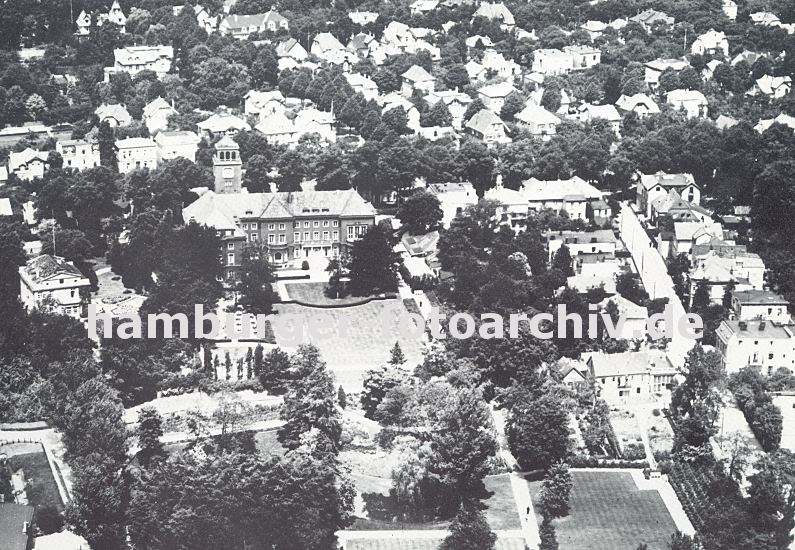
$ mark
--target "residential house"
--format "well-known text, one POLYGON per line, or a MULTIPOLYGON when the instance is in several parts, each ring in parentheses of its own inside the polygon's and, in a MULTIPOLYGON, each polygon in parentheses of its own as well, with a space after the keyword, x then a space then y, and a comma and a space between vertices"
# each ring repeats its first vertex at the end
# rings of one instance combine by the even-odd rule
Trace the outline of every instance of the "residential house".
POLYGON ((481 64, 489 70, 495 73, 497 77, 511 79, 521 74, 521 68, 515 61, 506 58, 500 53, 493 49, 487 49, 484 53, 481 64))
POLYGON ((0 540, 3 541, 3 550, 30 550, 33 546, 34 542, 33 534, 34 506, 23 504, 19 504, 12 502, 0 502, 0 540))
POLYGON ((572 57, 572 70, 582 70, 590 68, 600 63, 601 59, 601 52, 598 48, 582 45, 574 45, 570 46, 564 46, 563 51, 572 57))
POLYGON ((286 31, 289 27, 289 23, 287 19, 271 8, 267 13, 250 15, 229 15, 222 19, 217 28, 221 34, 228 35, 238 39, 247 39, 252 33, 275 32, 282 30, 286 31))
POLYGON ((45 151, 38 151, 29 147, 20 152, 13 152, 9 153, 8 166, 8 173, 16 175, 19 179, 27 181, 37 177, 42 178, 48 166, 48 153, 45 151))
POLYGON ((614 257, 617 243, 615 235, 611 229, 601 229, 590 231, 549 231, 545 233, 550 261, 554 258, 557 251, 565 245, 568 249, 574 265, 578 256, 586 254, 608 254, 614 257))
POLYGON ((156 142, 149 138, 136 137, 122 139, 115 142, 117 151, 118 169, 120 173, 127 173, 137 169, 147 168, 151 170, 157 168, 158 158, 158 147, 156 142))
POLYGON ((318 134, 324 141, 332 143, 336 141, 336 132, 334 128, 335 118, 332 112, 321 111, 313 107, 301 109, 297 114, 294 121, 296 126, 302 135, 312 133, 318 134))
POLYGON ((693 265, 689 275, 691 303, 696 290, 699 285, 706 285, 709 292, 710 300, 714 303, 721 304, 727 285, 734 285, 735 291, 756 290, 763 290, 765 266, 758 254, 744 252, 733 252, 725 253, 713 250, 704 255, 693 258, 693 265))
POLYGON ((144 71, 153 71, 160 79, 171 70, 174 54, 173 46, 155 46, 130 46, 114 50, 114 66, 105 68, 105 80, 109 81, 110 74, 125 72, 132 76, 144 71))
POLYGON ((374 50, 378 48, 380 44, 371 33, 364 33, 360 32, 352 36, 346 47, 347 49, 355 54, 361 59, 367 59, 374 50))
POLYGON ((715 121, 716 127, 722 130, 725 130, 734 126, 736 126, 739 122, 738 120, 732 117, 725 115, 721 114, 715 121))
MULTIPOLYGON (((116 26, 121 34, 125 34, 127 18, 120 6, 118 0, 114 1, 109 11, 105 13, 97 13, 95 17, 95 23, 97 27, 101 27, 105 23, 110 23, 116 26)), ((81 11, 76 20, 76 25, 77 29, 75 34, 79 36, 88 36, 90 32, 92 17, 84 11, 81 11)))
POLYGON ((255 126, 256 130, 265 135, 267 142, 276 145, 283 145, 291 147, 296 146, 300 137, 299 132, 293 120, 287 117, 285 113, 282 111, 263 116, 260 120, 260 123, 255 126))
POLYGON ((379 94, 379 90, 377 84, 370 78, 364 75, 357 73, 346 73, 345 77, 351 87, 355 93, 361 93, 365 100, 368 100, 377 98, 379 94))
POLYGON ((98 142, 93 139, 90 140, 85 139, 81 140, 63 140, 56 142, 56 150, 61 156, 63 160, 63 166, 67 168, 73 168, 80 170, 96 167, 100 165, 100 156, 98 142))
POLYGON ((712 29, 697 37, 691 47, 691 53, 702 55, 708 54, 712 55, 721 54, 727 58, 729 54, 729 46, 728 41, 724 32, 715 31, 714 29, 712 29))
POLYGON ((316 34, 310 49, 310 53, 331 64, 338 65, 343 65, 347 71, 352 64, 356 63, 358 59, 354 53, 348 51, 342 43, 332 34, 328 32, 316 34))
POLYGON ((476 192, 470 182, 454 182, 452 183, 434 183, 427 186, 428 191, 434 194, 439 200, 441 209, 443 213, 442 220, 443 227, 448 228, 455 218, 462 216, 467 207, 475 205, 478 199, 476 192))
POLYGON ((603 202, 603 193, 577 175, 565 180, 542 180, 531 178, 523 182, 520 191, 528 201, 530 209, 538 211, 550 209, 559 213, 565 211, 570 219, 590 220, 598 222, 603 221, 595 214, 604 214, 596 208, 603 202))
POLYGON ((784 113, 782 113, 772 119, 761 119, 754 128, 759 133, 763 133, 774 124, 781 124, 795 130, 795 118, 784 113))
POLYGON ((70 316, 78 319, 86 316, 89 295, 90 281, 70 262, 61 257, 44 254, 27 261, 26 265, 18 268, 20 279, 20 299, 24 307, 29 311, 35 309, 70 316))
POLYGON ((468 37, 465 41, 466 45, 470 54, 474 53, 473 50, 484 50, 488 48, 493 48, 494 44, 489 36, 475 35, 468 37))
POLYGON ((510 31, 515 27, 515 18, 504 3, 500 2, 498 3, 482 2, 473 15, 473 22, 476 17, 483 17, 487 19, 499 21, 502 29, 510 31))
POLYGON ((158 97, 145 106, 143 110, 142 120, 149 131, 150 135, 153 135, 159 131, 167 129, 169 118, 173 115, 178 114, 172 103, 170 103, 161 97, 158 97))
POLYGON ((241 130, 251 130, 250 125, 244 120, 226 111, 220 111, 215 113, 205 120, 197 124, 198 129, 200 134, 210 137, 223 134, 226 135, 235 135, 241 130))
POLYGON ((469 104, 473 101, 469 95, 461 92, 449 90, 443 91, 433 91, 428 93, 425 97, 426 103, 431 107, 439 101, 443 101, 446 105, 451 115, 453 128, 461 129, 462 125, 463 117, 469 104))
POLYGON ((411 48, 416 41, 416 38, 408 25, 397 21, 391 21, 385 28, 382 35, 382 44, 396 47, 399 51, 404 52, 411 48))
POLYGON ((120 104, 101 104, 95 111, 100 123, 107 121, 111 127, 115 127, 126 126, 132 123, 132 117, 129 113, 124 105, 120 104))
POLYGON ((210 191, 183 209, 183 218, 186 223, 193 221, 213 227, 222 239, 222 249, 226 280, 232 282, 236 280, 246 244, 261 242, 268 246, 268 260, 277 266, 283 266, 291 261, 316 258, 333 258, 350 251, 351 246, 375 224, 375 210, 354 189, 344 190, 265 193, 228 193, 220 194, 210 191))
POLYGON ((591 20, 587 20, 584 24, 580 25, 580 29, 585 30, 589 35, 592 41, 593 40, 601 36, 604 31, 608 26, 607 24, 601 21, 591 20))
POLYGON ((469 60, 465 65, 465 68, 468 74, 470 80, 474 83, 486 80, 488 77, 488 69, 483 65, 473 60, 469 60))
POLYGON ((713 80, 715 71, 719 66, 724 64, 722 60, 713 59, 708 61, 705 66, 701 73, 702 77, 705 80, 713 80))
POLYGON ((434 91, 436 78, 425 70, 422 66, 412 65, 408 70, 401 75, 402 81, 401 93, 408 98, 412 97, 415 91, 424 94, 434 91))
POLYGON ((659 25, 670 26, 674 25, 674 18, 669 16, 663 12, 651 9, 647 9, 630 18, 629 21, 635 22, 641 24, 648 32, 655 26, 659 25))
POLYGON ((664 351, 652 349, 611 354, 600 352, 589 352, 582 355, 588 368, 589 379, 600 386, 599 396, 611 407, 624 407, 630 404, 656 401, 664 402, 667 398, 679 371, 668 359, 664 351))
POLYGON ((412 15, 421 15, 432 11, 436 9, 439 4, 439 0, 417 0, 408 6, 412 15))
POLYGON ((530 103, 523 110, 516 114, 514 118, 519 125, 527 130, 534 137, 546 141, 556 134, 557 125, 562 121, 556 115, 548 111, 541 106, 530 103))
POLYGON ((734 66, 743 61, 747 63, 749 66, 753 66, 760 58, 765 57, 764 54, 760 54, 752 51, 744 50, 731 59, 731 65, 734 66))
POLYGON ((769 375, 781 368, 795 371, 795 339, 791 325, 762 319, 758 320, 723 320, 716 331, 716 349, 720 353, 724 367, 728 374, 733 374, 744 368, 750 367, 765 375, 769 375))
POLYGON ((792 78, 789 76, 782 76, 774 77, 770 75, 765 75, 757 79, 752 89, 748 91, 748 95, 764 95, 772 99, 784 98, 790 91, 792 87, 792 78))
POLYGON ((481 140, 489 146, 501 143, 508 143, 512 141, 507 135, 507 127, 501 118, 488 109, 482 109, 471 118, 466 124, 465 128, 466 132, 481 140))
POLYGON ((276 51, 277 58, 281 61, 283 59, 292 59, 298 64, 304 61, 308 58, 309 54, 303 46, 294 38, 289 38, 277 44, 276 51))
POLYGON ((675 109, 683 111, 688 118, 706 118, 708 110, 708 103, 704 94, 696 90, 691 90, 678 89, 669 92, 666 97, 666 102, 675 109))
POLYGON ((685 59, 656 59, 645 64, 644 82, 649 86, 650 91, 655 91, 659 85, 659 79, 663 72, 669 69, 678 72, 689 66, 689 62, 685 59))
POLYGON ((489 85, 478 89, 478 96, 481 100, 486 108, 489 109, 495 113, 499 113, 503 106, 506 98, 512 93, 518 93, 518 91, 514 86, 507 82, 500 82, 500 83, 489 85))
POLYGON ((486 191, 484 198, 490 201, 496 201, 498 204, 495 211, 495 218, 501 225, 505 225, 514 229, 522 228, 526 225, 528 213, 528 202, 521 192, 506 188, 499 184, 494 187, 486 191))
POLYGON ((694 258, 694 250, 697 246, 708 245, 714 241, 723 237, 723 230, 720 223, 709 219, 702 221, 680 221, 673 222, 673 237, 669 251, 670 256, 677 256, 684 253, 689 258, 694 258))
POLYGON ((574 56, 568 52, 555 49, 538 49, 533 52, 533 58, 532 71, 543 74, 548 76, 553 75, 567 74, 574 69, 574 56))
POLYGON ((283 112, 286 110, 285 103, 285 98, 279 90, 274 90, 266 92, 251 90, 244 97, 244 112, 246 116, 255 116, 260 118, 271 115, 277 112, 283 112))
POLYGON ((584 103, 577 107, 572 117, 584 123, 590 122, 597 119, 606 120, 616 136, 620 136, 620 131, 621 117, 616 109, 614 105, 596 105, 584 103))
POLYGON ((363 11, 348 12, 348 17, 354 24, 362 26, 376 22, 379 16, 379 14, 375 12, 363 11))
POLYGON ((11 204, 10 198, 0 198, 0 219, 13 217, 14 213, 11 204))
POLYGON ((452 139, 455 143, 457 149, 460 142, 456 129, 451 126, 428 126, 424 127, 421 127, 416 130, 416 134, 421 137, 430 141, 437 141, 443 139, 452 139))
POLYGON ((420 113, 416 106, 410 101, 398 93, 394 92, 384 96, 380 96, 376 99, 382 106, 382 115, 392 109, 399 107, 403 108, 407 115, 408 123, 408 128, 416 132, 420 127, 420 113))
POLYGON ((675 174, 668 174, 661 171, 654 174, 640 174, 637 186, 636 202, 640 212, 651 218, 651 203, 658 197, 667 195, 670 190, 674 190, 689 203, 700 204, 701 192, 699 186, 695 184, 692 174, 685 173, 675 174))
POLYGON ((768 290, 748 290, 746 291, 733 291, 731 297, 731 303, 734 316, 737 320, 750 320, 761 319, 789 324, 791 319, 788 309, 790 305, 788 301, 780 295, 768 290))
MULTIPOLYGON (((619 315, 621 315, 625 321, 618 334, 617 339, 634 340, 645 340, 647 333, 647 321, 649 317, 648 309, 644 306, 640 306, 618 294, 605 299, 599 303, 600 310, 604 312, 610 302, 615 305, 619 315)), ((620 329, 617 325, 615 328, 620 329)))
POLYGON ((750 20, 755 24, 766 26, 781 26, 781 21, 779 17, 773 13, 769 12, 759 11, 761 12, 754 12, 749 15, 750 20))
POLYGON ((712 213, 699 205, 683 200, 675 188, 670 188, 667 194, 657 196, 651 202, 651 211, 650 220, 660 226, 659 219, 665 217, 670 219, 674 222, 696 222, 705 223, 712 218, 712 213))
POLYGON ((621 95, 615 105, 619 110, 626 112, 634 112, 640 119, 651 114, 656 114, 660 112, 658 105, 646 94, 639 93, 631 96, 621 95))
POLYGON ((733 0, 722 0, 722 9, 726 17, 733 21, 736 19, 738 6, 733 0))
POLYGON ((180 158, 185 158, 195 163, 200 139, 196 133, 189 131, 161 131, 154 138, 158 148, 157 155, 158 162, 180 158))

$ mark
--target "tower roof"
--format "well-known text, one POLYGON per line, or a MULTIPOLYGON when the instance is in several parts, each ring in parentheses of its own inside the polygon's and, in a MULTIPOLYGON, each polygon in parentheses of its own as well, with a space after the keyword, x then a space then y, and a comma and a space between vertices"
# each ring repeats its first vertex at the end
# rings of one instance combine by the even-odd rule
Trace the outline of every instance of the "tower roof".
POLYGON ((239 149, 239 146, 230 136, 226 135, 220 140, 214 146, 216 150, 225 149, 239 149))

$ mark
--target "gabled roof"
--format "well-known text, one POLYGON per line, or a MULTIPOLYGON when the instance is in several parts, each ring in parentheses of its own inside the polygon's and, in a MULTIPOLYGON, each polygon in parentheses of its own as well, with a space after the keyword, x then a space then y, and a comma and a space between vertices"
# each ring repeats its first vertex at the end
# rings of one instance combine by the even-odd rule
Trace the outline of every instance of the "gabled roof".
POLYGON ((291 50, 297 46, 303 50, 303 48, 299 42, 294 38, 291 37, 279 43, 276 48, 276 55, 279 57, 285 57, 290 56, 291 50))
POLYGON ((173 59, 174 53, 172 46, 166 46, 156 45, 154 46, 131 46, 114 50, 114 54, 115 62, 120 65, 132 65, 151 64, 161 58, 173 59))
POLYGON ((766 95, 774 95, 779 88, 784 87, 790 88, 792 85, 792 78, 789 76, 782 76, 774 77, 767 74, 756 80, 756 85, 760 92, 766 95))
POLYGON ((278 135, 295 133, 297 130, 293 121, 286 116, 283 112, 278 111, 262 119, 255 127, 256 130, 268 136, 273 136, 278 135))
POLYGON ((646 94, 638 93, 631 96, 623 95, 620 96, 616 103, 617 108, 627 111, 633 111, 640 105, 644 105, 649 113, 659 113, 660 110, 656 103, 649 97, 646 94))
POLYGON ((768 129, 775 123, 778 123, 789 127, 795 130, 795 117, 790 116, 784 113, 781 113, 776 117, 772 119, 766 119, 760 120, 758 124, 753 128, 760 133, 764 133, 768 129))
POLYGON ((651 9, 647 9, 632 17, 629 19, 632 21, 644 24, 652 24, 658 22, 664 22, 669 24, 673 23, 674 19, 663 12, 651 9))
POLYGON ((13 216, 13 210, 11 205, 10 198, 0 198, 0 216, 13 216))
POLYGON ((43 254, 28 261, 25 266, 21 269, 29 280, 37 283, 58 275, 69 277, 74 277, 83 278, 82 273, 77 269, 73 263, 65 260, 64 258, 47 254, 43 254))
POLYGON ((515 115, 514 119, 530 124, 530 123, 541 124, 557 124, 562 121, 554 114, 548 111, 541 106, 530 103, 521 111, 515 115))
POLYGON ((345 48, 341 42, 332 34, 328 32, 316 34, 311 47, 317 46, 321 51, 340 50, 344 50, 345 48))
POLYGON ((579 108, 580 110, 588 113, 589 118, 593 119, 595 118, 604 119, 613 122, 622 120, 614 105, 596 105, 585 103, 579 108))
POLYGON ((101 121, 110 118, 120 121, 127 120, 131 120, 131 116, 124 105, 118 104, 101 104, 95 111, 95 113, 101 121))
POLYGON ((38 160, 42 162, 47 162, 48 157, 48 153, 44 151, 38 151, 29 147, 21 152, 15 153, 13 152, 9 154, 9 159, 8 164, 9 168, 12 172, 18 169, 20 166, 25 165, 34 160, 38 160))
POLYGON ((272 9, 270 11, 262 14, 244 15, 229 15, 221 21, 221 25, 227 25, 231 31, 252 27, 259 27, 267 25, 267 23, 272 22, 278 25, 288 20, 277 12, 272 9))
POLYGON ((149 138, 136 137, 132 137, 119 140, 116 140, 115 144, 118 149, 134 148, 149 147, 156 147, 156 142, 149 138))
POLYGON ((635 375, 643 374, 648 371, 655 372, 675 373, 676 369, 671 363, 664 352, 660 350, 644 350, 610 354, 595 352, 584 353, 582 356, 589 366, 591 375, 598 378, 607 377, 635 375))
POLYGON ((645 67, 661 72, 662 72, 669 68, 676 71, 680 71, 689 65, 689 61, 682 59, 664 59, 660 58, 651 61, 644 64, 645 67))
POLYGON ((707 105, 707 100, 703 93, 697 90, 690 90, 679 89, 668 92, 665 100, 670 103, 673 102, 677 102, 696 101, 700 104, 707 105))
POLYGON ((418 65, 412 65, 407 71, 402 74, 402 78, 406 79, 412 82, 425 82, 431 80, 435 80, 435 77, 430 74, 422 67, 418 65))
POLYGON ((640 181, 643 187, 648 190, 657 185, 667 188, 685 187, 689 185, 696 185, 692 174, 686 173, 670 174, 660 171, 654 174, 640 174, 640 181))
POLYGON ((499 83, 485 86, 477 90, 479 95, 480 94, 490 98, 506 98, 510 93, 518 91, 513 85, 507 82, 501 82, 499 83))
POLYGON ((161 131, 154 137, 157 144, 161 146, 170 146, 188 144, 198 144, 200 140, 196 133, 189 131, 161 131))
POLYGON ((213 114, 207 119, 197 124, 199 129, 214 132, 223 132, 234 129, 235 130, 250 130, 250 125, 242 119, 228 112, 219 112, 213 114))
POLYGON ((160 110, 166 110, 175 113, 177 112, 168 101, 161 97, 158 97, 152 101, 144 107, 143 112, 143 116, 146 117, 152 116, 156 112, 160 110))
POLYGON ((481 16, 490 19, 495 19, 500 20, 507 25, 515 25, 515 20, 513 15, 503 2, 495 3, 483 2, 475 12, 472 17, 481 16))
POLYGON ((505 129, 505 123, 493 112, 487 109, 482 109, 477 113, 467 122, 466 127, 477 131, 482 134, 485 134, 490 127, 496 124, 500 124, 505 129))

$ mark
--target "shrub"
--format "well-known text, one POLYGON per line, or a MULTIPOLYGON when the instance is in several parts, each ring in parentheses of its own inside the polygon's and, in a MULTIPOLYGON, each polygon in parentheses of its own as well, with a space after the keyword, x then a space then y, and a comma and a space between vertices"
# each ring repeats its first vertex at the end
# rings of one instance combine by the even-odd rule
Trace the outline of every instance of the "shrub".
POLYGON ((655 407, 652 411, 653 416, 658 417, 662 414, 661 413, 660 409, 656 408, 655 407))

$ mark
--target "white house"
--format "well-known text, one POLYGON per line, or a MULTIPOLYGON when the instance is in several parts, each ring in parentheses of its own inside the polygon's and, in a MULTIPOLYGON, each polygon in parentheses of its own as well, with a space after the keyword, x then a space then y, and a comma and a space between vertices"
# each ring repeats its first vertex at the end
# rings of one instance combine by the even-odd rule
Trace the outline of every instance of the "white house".
POLYGON ((350 72, 345 74, 345 77, 351 87, 355 93, 361 93, 366 100, 375 99, 379 94, 378 85, 370 78, 362 74, 350 72))
POLYGON ((515 18, 504 3, 498 3, 482 2, 473 15, 473 22, 476 17, 482 17, 500 22, 503 29, 508 30, 512 30, 515 26, 515 18))
POLYGON ((736 19, 738 6, 733 0, 722 0, 722 9, 727 18, 728 18, 732 21, 736 19))
POLYGON ((489 85, 478 89, 478 96, 481 100, 486 108, 496 113, 500 112, 504 104, 505 100, 510 94, 518 91, 514 86, 507 82, 500 82, 500 83, 489 85))
POLYGON ((284 112, 286 108, 284 107, 285 99, 280 90, 274 90, 266 92, 251 90, 244 97, 244 111, 247 116, 255 116, 259 117, 268 116, 277 112, 284 112))
POLYGON ((347 62, 354 63, 357 61, 356 55, 348 51, 345 47, 335 36, 327 32, 316 34, 310 49, 310 53, 332 64, 341 65, 347 62))
POLYGON ((309 54, 303 46, 294 38, 288 38, 277 45, 276 50, 276 54, 279 59, 289 58, 299 63, 304 61, 308 58, 309 54))
POLYGON ((684 59, 657 59, 648 62, 644 65, 645 69, 644 80, 652 91, 656 90, 659 84, 659 79, 663 72, 669 69, 679 72, 689 65, 688 61, 684 59))
POLYGON ((488 73, 488 69, 483 65, 473 60, 470 60, 465 64, 465 68, 468 74, 470 81, 475 82, 483 81, 487 79, 488 73))
POLYGON ((697 37, 691 47, 691 53, 703 55, 706 54, 721 54, 727 58, 729 54, 729 46, 728 41, 724 32, 715 31, 713 28, 697 37))
POLYGON ((419 15, 427 13, 432 11, 436 9, 439 4, 439 0, 417 0, 409 6, 410 10, 413 15, 419 15))
POLYGON ((574 58, 570 53, 556 49, 539 49, 534 51, 532 71, 546 75, 557 75, 569 73, 574 69, 574 58))
POLYGON ((748 290, 746 291, 733 291, 732 296, 731 303, 735 318, 738 320, 747 320, 762 319, 784 323, 790 323, 791 319, 788 310, 790 304, 785 298, 769 290, 748 290))
POLYGON ((606 120, 616 136, 620 136, 620 129, 621 117, 616 109, 614 105, 595 105, 587 103, 583 103, 576 110, 572 117, 584 123, 590 122, 597 119, 606 120))
POLYGON ((645 94, 639 93, 631 96, 621 95, 615 105, 619 110, 627 112, 634 112, 641 118, 642 118, 651 114, 656 114, 660 112, 658 105, 650 98, 645 94))
POLYGON ((169 118, 173 115, 178 114, 172 103, 167 102, 164 98, 158 97, 144 107, 143 112, 142 119, 152 136, 159 131, 167 129, 169 118))
POLYGON ((453 182, 451 183, 439 183, 429 184, 427 188, 432 193, 439 199, 441 208, 443 213, 442 223, 445 228, 448 228, 453 220, 457 217, 463 214, 467 207, 475 205, 478 199, 476 192, 470 182, 453 182))
POLYGON ((222 134, 234 136, 241 130, 251 130, 250 125, 244 120, 226 111, 220 111, 210 116, 209 118, 197 124, 199 132, 208 136, 213 136, 222 134))
POLYGON ((683 111, 688 118, 706 118, 708 110, 708 103, 704 94, 696 90, 689 90, 679 89, 670 91, 666 97, 666 102, 671 105, 674 109, 683 111))
POLYGON ((288 20, 272 8, 267 13, 250 15, 229 15, 220 21, 218 28, 220 33, 232 36, 238 39, 247 39, 251 33, 272 32, 276 32, 280 30, 288 30, 289 26, 288 20))
POLYGON ((590 68, 600 63, 601 59, 601 52, 598 48, 582 45, 572 45, 563 48, 564 53, 569 54, 572 58, 572 70, 582 70, 590 68))
POLYGON ((20 152, 10 152, 8 162, 8 171, 10 175, 12 173, 22 180, 27 181, 37 177, 42 178, 48 166, 48 153, 44 151, 38 151, 29 147, 20 152))
POLYGON ((521 68, 515 61, 506 58, 500 53, 493 49, 487 49, 484 53, 481 63, 488 71, 493 71, 497 77, 511 79, 521 74, 521 68))
POLYGON ((668 174, 660 171, 654 174, 640 174, 637 186, 636 200, 639 211, 650 217, 651 213, 652 202, 659 197, 667 196, 670 190, 674 190, 687 202, 700 205, 701 190, 694 180, 693 175, 688 173, 668 174))
POLYGON ((498 185, 486 191, 484 198, 490 201, 495 201, 499 203, 495 211, 495 218, 501 225, 505 225, 514 229, 520 228, 526 225, 528 213, 528 202, 520 192, 506 188, 498 184, 498 185))
POLYGON ((89 280, 70 262, 61 257, 44 254, 30 260, 23 266, 18 268, 20 279, 20 300, 27 310, 37 309, 69 316, 79 319, 86 315, 90 284, 89 280))
POLYGON ((56 143, 56 150, 62 157, 64 167, 73 168, 80 170, 96 167, 100 165, 100 156, 98 142, 94 140, 61 140, 56 143))
POLYGON ((154 71, 160 79, 171 70, 174 54, 173 46, 157 46, 130 46, 114 50, 114 67, 105 67, 105 78, 107 82, 111 74, 125 72, 133 76, 145 70, 154 71))
POLYGON ((538 211, 546 209, 550 209, 557 212, 566 211, 570 219, 594 220, 594 205, 603 201, 603 193, 577 175, 567 180, 539 180, 535 178, 531 178, 523 182, 520 191, 527 200, 530 209, 538 211))
MULTIPOLYGON (((611 301, 617 308, 619 315, 623 315, 625 322, 618 335, 618 339, 633 340, 640 339, 645 340, 647 333, 647 329, 648 309, 644 306, 640 306, 618 294, 616 294, 599 303, 600 309, 603 312, 611 301)), ((617 330, 620 327, 616 326, 617 330)))
POLYGON ((645 350, 610 354, 599 352, 588 352, 581 355, 588 368, 588 378, 600 386, 599 396, 610 406, 621 408, 631 404, 656 401, 666 401, 678 372, 676 368, 668 359, 664 351, 658 350, 645 350))
POLYGON ((765 75, 756 80, 754 87, 748 91, 748 95, 764 95, 772 99, 776 99, 784 97, 789 94, 792 87, 792 78, 789 76, 784 76, 774 77, 770 75, 765 75))
POLYGON ((348 12, 348 17, 354 24, 362 26, 373 23, 378 19, 379 15, 377 12, 361 11, 348 12))
POLYGON ((277 145, 283 145, 293 147, 297 144, 299 137, 299 132, 292 119, 288 118, 284 112, 276 112, 262 117, 260 123, 255 126, 255 129, 266 136, 268 142, 277 145))
POLYGON ((754 128, 758 133, 763 133, 775 123, 781 124, 795 130, 795 118, 784 113, 780 113, 778 116, 772 119, 761 119, 754 128))
POLYGON ((423 67, 416 65, 412 65, 408 70, 401 75, 402 81, 401 93, 408 98, 412 96, 415 91, 425 94, 434 91, 436 78, 426 71, 423 67))
POLYGON ((791 325, 765 320, 724 320, 716 331, 716 349, 721 355, 726 372, 731 374, 747 367, 754 368, 764 375, 768 375, 783 367, 793 371, 795 367, 795 339, 791 325))
POLYGON ((406 113, 408 121, 407 126, 415 132, 420 128, 420 113, 416 106, 410 101, 398 93, 394 92, 384 96, 379 96, 377 99, 378 103, 382 105, 382 114, 398 107, 402 107, 406 113))
POLYGON ((469 104, 473 101, 469 95, 458 91, 444 90, 446 91, 434 91, 429 93, 424 97, 430 108, 439 101, 443 101, 446 105, 451 115, 453 128, 461 129, 462 125, 463 117, 469 104))
POLYGON ((548 111, 541 106, 530 103, 523 110, 516 114, 514 118, 520 126, 526 129, 532 136, 546 141, 556 134, 557 125, 562 121, 556 115, 548 111))
POLYGON ((466 132, 481 140, 490 146, 500 143, 508 143, 512 141, 507 135, 507 128, 505 124, 498 116, 488 109, 482 109, 477 113, 466 123, 465 128, 466 132))
MULTIPOLYGON (((127 18, 120 6, 118 0, 114 0, 110 10, 106 13, 97 13, 95 19, 96 26, 100 27, 105 23, 110 23, 116 26, 121 34, 125 34, 127 18)), ((84 11, 81 11, 76 20, 76 24, 77 30, 75 34, 79 36, 86 36, 90 34, 91 20, 91 16, 84 11)))
POLYGON ((200 140, 196 133, 189 131, 161 131, 155 137, 155 141, 157 145, 158 149, 157 155, 158 161, 172 160, 180 157, 195 162, 196 158, 196 154, 200 140))
POLYGON ((138 138, 127 138, 116 141, 118 168, 120 173, 127 173, 137 169, 147 168, 151 170, 157 168, 158 158, 158 146, 153 139, 136 137, 138 138))
POLYGON ((129 113, 124 105, 118 104, 101 104, 95 111, 100 123, 106 121, 107 121, 111 127, 115 127, 126 126, 132 123, 132 117, 129 113))

